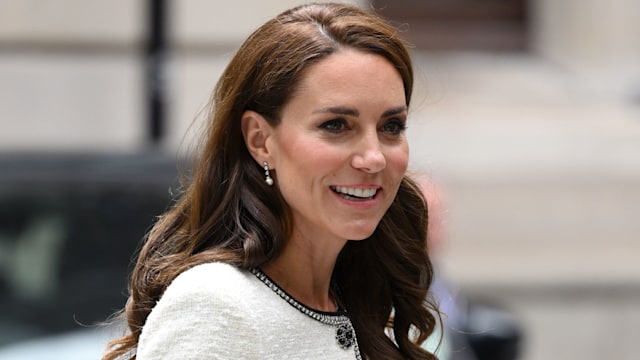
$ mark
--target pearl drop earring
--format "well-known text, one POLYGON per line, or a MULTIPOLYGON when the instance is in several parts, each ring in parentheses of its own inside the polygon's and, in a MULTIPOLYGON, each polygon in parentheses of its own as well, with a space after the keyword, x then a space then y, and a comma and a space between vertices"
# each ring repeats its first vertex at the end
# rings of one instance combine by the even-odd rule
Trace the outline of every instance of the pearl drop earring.
POLYGON ((263 167, 265 171, 265 182, 270 186, 272 186, 274 182, 270 175, 268 164, 267 160, 263 162, 263 167))

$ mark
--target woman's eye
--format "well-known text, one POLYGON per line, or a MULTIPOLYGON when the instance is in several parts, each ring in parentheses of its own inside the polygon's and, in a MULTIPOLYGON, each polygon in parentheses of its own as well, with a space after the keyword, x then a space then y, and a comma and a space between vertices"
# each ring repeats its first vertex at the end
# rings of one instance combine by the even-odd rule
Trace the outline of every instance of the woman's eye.
POLYGON ((398 135, 403 132, 406 128, 406 124, 404 122, 397 120, 393 120, 386 123, 382 126, 382 131, 393 135, 398 135))
POLYGON ((320 129, 321 128, 330 132, 337 133, 342 131, 346 129, 346 123, 344 120, 338 119, 333 119, 335 120, 330 120, 325 122, 320 125, 320 129))

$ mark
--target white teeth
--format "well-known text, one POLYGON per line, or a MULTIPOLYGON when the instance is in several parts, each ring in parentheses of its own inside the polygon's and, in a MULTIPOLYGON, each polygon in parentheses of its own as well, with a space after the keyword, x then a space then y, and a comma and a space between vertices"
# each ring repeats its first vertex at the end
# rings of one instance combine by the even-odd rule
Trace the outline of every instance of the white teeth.
POLYGON ((356 197, 363 198, 368 198, 373 197, 376 193, 378 189, 372 188, 357 188, 347 187, 335 186, 334 188, 336 192, 356 197))

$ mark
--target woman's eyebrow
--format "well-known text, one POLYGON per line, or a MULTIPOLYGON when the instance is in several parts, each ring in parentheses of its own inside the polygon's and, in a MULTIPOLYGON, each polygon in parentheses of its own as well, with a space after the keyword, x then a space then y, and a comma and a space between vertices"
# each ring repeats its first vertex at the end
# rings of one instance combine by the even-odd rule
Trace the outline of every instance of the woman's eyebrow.
POLYGON ((328 106, 330 107, 325 107, 314 110, 313 113, 329 113, 337 115, 350 116, 356 117, 359 116, 359 112, 356 110, 351 108, 340 106, 328 106))
POLYGON ((407 107, 406 105, 402 105, 402 106, 395 107, 387 110, 382 114, 382 117, 387 117, 400 114, 407 111, 407 107))

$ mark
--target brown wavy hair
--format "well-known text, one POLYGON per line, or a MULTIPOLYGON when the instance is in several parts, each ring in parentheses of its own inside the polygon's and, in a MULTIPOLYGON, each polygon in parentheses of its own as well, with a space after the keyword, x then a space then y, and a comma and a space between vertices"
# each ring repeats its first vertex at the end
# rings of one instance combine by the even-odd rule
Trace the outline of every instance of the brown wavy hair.
MULTIPOLYGON (((413 84, 413 68, 407 49, 394 28, 375 14, 344 4, 323 3, 300 6, 282 13, 253 32, 240 48, 223 73, 212 95, 203 146, 194 166, 192 179, 174 206, 159 219, 149 233, 136 262, 130 281, 130 295, 122 315, 126 319, 130 332, 125 336, 110 343, 103 359, 110 360, 129 353, 133 359, 141 330, 150 312, 170 283, 182 272, 201 263, 220 261, 245 269, 262 266, 276 258, 281 252, 291 232, 291 214, 278 189, 265 184, 261 168, 250 155, 244 143, 240 124, 243 111, 253 110, 263 115, 274 126, 278 125, 280 112, 295 91, 305 69, 341 49, 350 48, 382 56, 395 66, 403 80, 407 107, 410 102, 413 84)), ((332 278, 332 290, 340 295, 340 302, 349 310, 363 356, 370 358, 399 359, 436 359, 419 345, 432 333, 438 321, 436 307, 424 301, 434 272, 425 248, 427 207, 419 187, 405 175, 394 201, 369 239, 347 243, 339 255, 332 278)), ((277 183, 277 170, 271 173, 277 183)))

